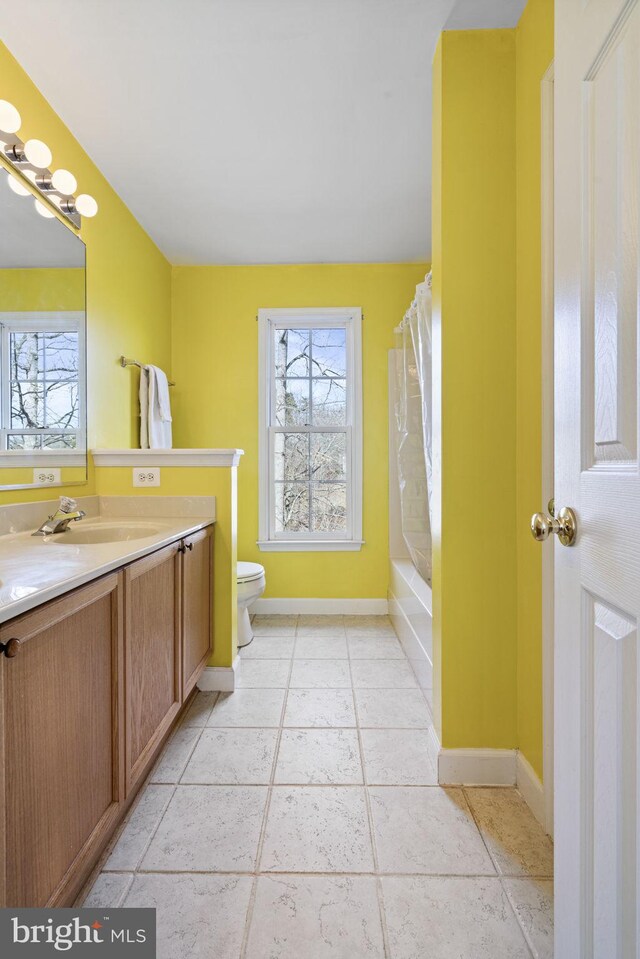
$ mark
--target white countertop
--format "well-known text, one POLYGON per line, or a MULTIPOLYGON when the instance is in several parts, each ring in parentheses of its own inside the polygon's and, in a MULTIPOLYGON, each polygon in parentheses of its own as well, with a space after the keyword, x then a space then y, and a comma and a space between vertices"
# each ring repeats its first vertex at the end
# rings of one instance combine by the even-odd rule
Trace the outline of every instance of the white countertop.
POLYGON ((67 533, 34 537, 29 531, 0 536, 0 624, 16 616, 111 571, 136 560, 176 540, 212 524, 214 520, 210 517, 140 517, 108 515, 108 518, 91 516, 72 525, 67 533), (135 538, 111 542, 88 544, 74 544, 74 531, 81 533, 83 529, 135 526, 135 538), (140 536, 140 526, 157 527, 152 535, 140 536))

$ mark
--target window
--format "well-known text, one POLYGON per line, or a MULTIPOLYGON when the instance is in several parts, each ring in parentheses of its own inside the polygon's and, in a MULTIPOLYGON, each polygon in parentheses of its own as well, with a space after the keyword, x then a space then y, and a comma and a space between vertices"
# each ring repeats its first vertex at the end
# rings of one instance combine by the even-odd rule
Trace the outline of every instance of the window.
POLYGON ((81 453, 83 464, 85 446, 84 314, 73 312, 0 314, 1 349, 0 454, 19 452, 35 461, 39 451, 65 451, 81 453))
POLYGON ((361 312, 360 308, 259 310, 260 364, 260 514, 259 547, 264 550, 360 549, 362 542, 362 407, 361 380, 361 312))

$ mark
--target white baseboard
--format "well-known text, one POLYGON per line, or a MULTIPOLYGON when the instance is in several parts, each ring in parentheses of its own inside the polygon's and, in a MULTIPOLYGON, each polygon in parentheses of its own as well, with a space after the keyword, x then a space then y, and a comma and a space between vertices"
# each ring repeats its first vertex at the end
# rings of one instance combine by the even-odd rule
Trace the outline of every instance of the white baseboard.
POLYGON ((386 615, 388 611, 388 599, 375 598, 367 599, 347 598, 325 599, 303 598, 261 598, 256 601, 251 608, 251 613, 268 614, 311 614, 315 615, 330 614, 369 615, 386 615))
POLYGON ((516 782, 516 750, 500 749, 441 749, 438 758, 438 778, 441 785, 515 786, 516 782))
POLYGON ((240 666, 240 657, 237 655, 231 667, 206 667, 197 683, 198 688, 203 691, 210 691, 233 692, 235 688, 235 678, 240 666))
POLYGON ((519 752, 517 758, 516 779, 517 787, 535 817, 545 830, 547 830, 544 787, 537 775, 523 754, 519 752))
POLYGON ((433 725, 431 725, 428 730, 428 743, 427 745, 429 758, 437 772, 438 769, 438 761, 441 748, 439 740, 433 725))

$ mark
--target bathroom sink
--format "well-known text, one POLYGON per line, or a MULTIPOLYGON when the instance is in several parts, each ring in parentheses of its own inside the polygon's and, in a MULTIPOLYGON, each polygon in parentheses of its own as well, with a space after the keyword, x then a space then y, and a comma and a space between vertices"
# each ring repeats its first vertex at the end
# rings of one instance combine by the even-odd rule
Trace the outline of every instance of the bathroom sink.
POLYGON ((123 542, 151 537, 161 532, 160 528, 152 524, 146 523, 114 524, 103 524, 92 526, 78 523, 77 526, 72 526, 64 533, 46 536, 44 541, 58 545, 68 545, 72 546, 102 544, 116 542, 123 542))

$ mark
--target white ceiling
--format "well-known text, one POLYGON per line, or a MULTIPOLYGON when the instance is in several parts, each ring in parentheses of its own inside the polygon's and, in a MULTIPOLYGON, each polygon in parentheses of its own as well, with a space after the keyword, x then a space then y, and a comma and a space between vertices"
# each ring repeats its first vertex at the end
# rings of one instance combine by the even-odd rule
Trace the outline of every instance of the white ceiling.
POLYGON ((438 34, 444 28, 511 26, 516 23, 526 0, 306 0, 22 0, 3 9, 3 40, 170 261, 181 264, 400 261, 430 258, 431 62, 438 34))

